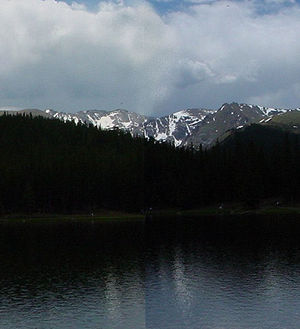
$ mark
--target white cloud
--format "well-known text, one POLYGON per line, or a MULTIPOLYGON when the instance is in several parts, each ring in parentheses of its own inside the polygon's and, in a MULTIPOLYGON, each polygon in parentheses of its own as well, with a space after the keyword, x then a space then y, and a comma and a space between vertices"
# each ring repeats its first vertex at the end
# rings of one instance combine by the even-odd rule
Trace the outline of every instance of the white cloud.
POLYGON ((150 111, 158 100, 166 94, 167 77, 174 47, 172 32, 150 6, 145 4, 135 7, 128 7, 120 3, 102 3, 96 13, 87 12, 84 7, 76 5, 69 6, 63 2, 32 0, 1 0, 0 5, 0 82, 2 87, 0 93, 2 101, 13 105, 17 103, 27 106, 52 106, 65 108, 96 107, 112 108, 120 106, 150 111))
MULTIPOLYGON (((181 107, 198 106, 216 107, 225 101, 261 101, 263 105, 300 106, 300 94, 295 91, 299 89, 300 64, 298 57, 300 50, 300 8, 296 3, 265 15, 257 14, 257 2, 212 1, 202 2, 184 10, 160 16, 145 1, 130 6, 121 1, 101 3, 96 12, 90 12, 84 6, 76 4, 70 5, 52 0, 0 0, 0 105, 47 107, 68 110, 76 110, 84 108, 98 108, 107 109, 121 107, 140 112, 152 113, 175 110, 181 107)), ((276 2, 283 0, 264 0, 276 2)))

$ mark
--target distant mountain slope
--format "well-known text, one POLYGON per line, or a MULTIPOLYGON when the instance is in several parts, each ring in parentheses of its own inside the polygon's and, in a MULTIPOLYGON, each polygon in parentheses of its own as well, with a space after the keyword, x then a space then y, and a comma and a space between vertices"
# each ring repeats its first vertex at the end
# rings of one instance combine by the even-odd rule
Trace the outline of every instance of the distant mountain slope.
POLYGON ((0 116, 4 114, 4 113, 8 113, 12 115, 21 114, 30 114, 30 113, 34 116, 40 116, 48 118, 50 118, 52 117, 51 114, 47 113, 47 111, 45 111, 37 109, 26 109, 16 110, 12 110, 9 108, 0 108, 0 116))
MULTIPOLYGON (((79 122, 93 125, 103 129, 112 129, 116 128, 128 131, 133 135, 144 136, 148 138, 153 137, 156 141, 173 143, 176 146, 185 146, 192 145, 197 146, 201 144, 205 147, 210 147, 219 139, 223 139, 223 135, 228 131, 232 129, 239 129, 252 123, 270 124, 283 125, 282 120, 287 117, 291 121, 291 126, 295 129, 293 122, 295 115, 290 113, 300 113, 300 109, 293 110, 269 108, 253 105, 233 103, 226 103, 221 106, 219 110, 205 109, 190 109, 182 110, 166 116, 160 117, 151 117, 132 112, 122 109, 117 109, 112 111, 96 110, 81 111, 76 113, 71 113, 59 112, 49 109, 43 111, 36 109, 28 109, 16 111, 10 111, 10 113, 31 113, 35 116, 39 115, 50 118, 56 118, 65 121, 73 121, 77 124, 79 122)), ((5 112, 0 110, 0 115, 5 112)))
POLYGON ((238 145, 248 145, 252 143, 261 147, 269 149, 274 150, 288 138, 288 140, 295 140, 300 135, 292 133, 286 134, 286 130, 284 130, 277 126, 256 124, 252 124, 250 125, 238 130, 232 130, 227 132, 220 141, 220 145, 224 147, 235 147, 238 145))
POLYGON ((269 119, 259 122, 263 125, 272 126, 280 128, 284 130, 289 131, 293 133, 300 133, 300 111, 294 110, 295 111, 290 111, 282 114, 274 116, 269 119))
POLYGON ((226 131, 233 129, 239 129, 252 123, 257 123, 261 121, 265 122, 283 113, 287 113, 292 110, 267 108, 253 105, 233 103, 230 104, 226 103, 217 111, 207 116, 197 128, 191 136, 184 141, 184 144, 190 144, 197 145, 201 144, 206 147, 214 144, 216 140, 222 137, 226 131))
MULTIPOLYGON (((218 142, 224 145, 230 144, 233 139, 245 142, 249 142, 251 141, 260 145, 269 147, 275 145, 288 133, 288 135, 293 136, 300 135, 300 111, 296 110, 291 110, 269 117, 264 118, 257 123, 241 127, 230 129, 225 132, 218 138, 218 142)), ((297 137, 290 137, 295 138, 297 137)))

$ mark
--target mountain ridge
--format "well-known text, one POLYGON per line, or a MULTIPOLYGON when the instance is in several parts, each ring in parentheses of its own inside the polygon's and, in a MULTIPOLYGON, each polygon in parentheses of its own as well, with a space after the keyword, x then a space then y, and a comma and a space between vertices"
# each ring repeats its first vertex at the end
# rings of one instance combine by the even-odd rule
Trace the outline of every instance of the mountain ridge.
MULTIPOLYGON (((161 117, 153 117, 140 114, 122 109, 116 109, 111 111, 99 110, 86 110, 73 113, 60 112, 50 109, 43 110, 35 109, 26 109, 8 112, 13 114, 20 113, 29 113, 46 117, 59 119, 63 121, 73 121, 77 124, 80 122, 84 124, 90 124, 102 129, 114 129, 116 128, 127 131, 134 136, 143 136, 147 138, 153 138, 159 142, 168 142, 173 143, 176 147, 193 145, 197 146, 201 145, 207 148, 214 144, 225 132, 231 129, 239 129, 253 123, 260 123, 264 124, 276 117, 285 113, 295 111, 300 112, 300 108, 292 109, 285 109, 271 108, 255 105, 234 102, 232 103, 224 103, 218 110, 199 108, 184 109, 161 117)), ((0 115, 7 111, 0 109, 0 115)))

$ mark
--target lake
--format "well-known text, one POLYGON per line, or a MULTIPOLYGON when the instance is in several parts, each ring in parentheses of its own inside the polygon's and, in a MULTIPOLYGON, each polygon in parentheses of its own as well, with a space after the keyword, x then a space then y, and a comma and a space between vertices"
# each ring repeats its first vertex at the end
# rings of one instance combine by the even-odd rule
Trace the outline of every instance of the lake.
POLYGON ((207 328, 211 329, 270 328, 300 328, 300 230, 299 217, 283 217, 277 218, 255 217, 228 218, 174 219, 149 222, 134 221, 39 223, 0 223, 0 329, 58 329, 67 328, 138 329, 147 328, 160 329, 207 328))

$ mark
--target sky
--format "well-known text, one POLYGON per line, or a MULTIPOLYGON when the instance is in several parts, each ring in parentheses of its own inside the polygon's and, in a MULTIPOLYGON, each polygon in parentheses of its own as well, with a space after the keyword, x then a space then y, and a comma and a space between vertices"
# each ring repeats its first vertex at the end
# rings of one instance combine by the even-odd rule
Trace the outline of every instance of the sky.
POLYGON ((187 108, 202 108, 217 109, 224 103, 233 101, 273 107, 291 108, 300 107, 300 1, 292 0, 135 0, 79 0, 75 2, 67 0, 0 0, 0 107, 53 109, 60 111, 73 112, 90 109, 109 110, 121 108, 147 115, 163 115, 187 108))

